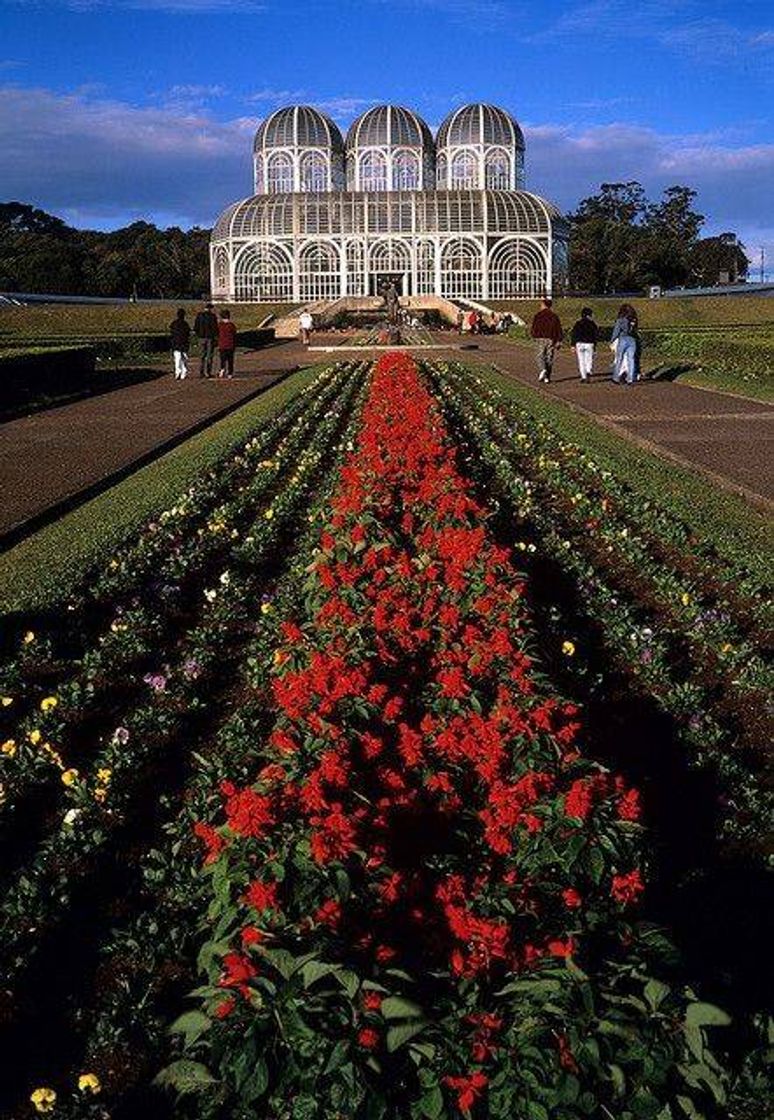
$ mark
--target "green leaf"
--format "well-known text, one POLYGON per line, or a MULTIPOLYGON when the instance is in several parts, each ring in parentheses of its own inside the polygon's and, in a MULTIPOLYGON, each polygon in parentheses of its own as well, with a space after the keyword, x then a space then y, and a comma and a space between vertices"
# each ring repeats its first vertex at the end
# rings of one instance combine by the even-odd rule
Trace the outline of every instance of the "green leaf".
POLYGON ((195 1009, 180 1016, 169 1028, 169 1032, 173 1034, 180 1034, 185 1036, 185 1045, 189 1046, 194 1042, 212 1026, 212 1020, 202 1012, 195 1009))
POLYGON ((423 1095, 420 1100, 420 1114, 430 1120, 438 1120, 444 1114, 444 1104, 443 1095, 441 1089, 436 1085, 433 1089, 423 1095))
POLYGON ((690 1026, 726 1026, 730 1024, 731 1018, 726 1012, 714 1005, 708 1003, 699 1002, 688 1005, 686 1016, 686 1023, 690 1026))
POLYGON ((704 1120, 704 1114, 697 1110, 690 1098, 678 1094, 677 1100, 685 1115, 691 1120, 704 1120))
POLYGON ((386 1039, 387 1050, 391 1053, 403 1046, 414 1037, 424 1031, 428 1024, 426 1020, 415 1020, 408 1022, 399 1024, 388 1029, 386 1039))
POLYGON ((670 991, 669 986, 656 979, 651 979, 645 986, 643 994, 648 1005, 655 1011, 659 1008, 661 1004, 668 995, 670 991))
POLYGON ((255 1063, 251 1071, 240 1086, 240 1095, 245 1104, 252 1104, 266 1093, 269 1082, 268 1068, 264 1059, 259 1058, 255 1063))
POLYGON ((337 966, 332 964, 316 960, 310 960, 304 964, 301 972, 304 988, 308 989, 318 980, 336 971, 337 966))
POLYGON ((545 1107, 536 1101, 529 1101, 527 1108, 527 1114, 530 1120, 549 1120, 549 1114, 545 1107))
POLYGON ((181 1059, 174 1062, 161 1071, 154 1080, 154 1084, 160 1087, 175 1089, 181 1096, 199 1092, 215 1083, 215 1079, 204 1064, 186 1059, 181 1059))
POLYGON ((391 996, 382 1001, 380 1010, 385 1019, 415 1019, 423 1016, 423 1009, 415 1003, 401 997, 391 996))

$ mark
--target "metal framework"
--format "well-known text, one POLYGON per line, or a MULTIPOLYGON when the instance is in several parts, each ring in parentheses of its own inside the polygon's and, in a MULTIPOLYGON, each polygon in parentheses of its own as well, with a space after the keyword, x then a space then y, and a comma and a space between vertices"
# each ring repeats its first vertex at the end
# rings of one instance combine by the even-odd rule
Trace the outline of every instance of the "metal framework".
POLYGON ((379 106, 361 115, 350 128, 345 143, 335 123, 311 106, 296 106, 274 112, 259 128, 254 143, 255 194, 229 207, 218 219, 211 238, 212 293, 218 300, 270 302, 331 300, 340 296, 374 294, 385 275, 397 279, 404 294, 436 294, 460 299, 531 298, 564 283, 567 267, 568 226, 554 205, 523 189, 524 140, 518 124, 502 109, 478 103, 455 111, 443 123, 434 142, 428 126, 414 113, 400 106, 379 106))

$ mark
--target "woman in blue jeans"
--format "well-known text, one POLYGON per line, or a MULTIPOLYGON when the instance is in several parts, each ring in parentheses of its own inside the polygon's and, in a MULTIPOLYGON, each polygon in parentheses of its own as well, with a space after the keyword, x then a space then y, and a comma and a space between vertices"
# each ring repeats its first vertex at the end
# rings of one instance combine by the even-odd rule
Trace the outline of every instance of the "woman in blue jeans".
POLYGON ((615 359, 612 377, 613 383, 620 384, 623 377, 628 384, 632 384, 636 379, 636 352, 637 348, 636 327, 636 315, 630 305, 621 305, 611 336, 611 343, 615 345, 615 359))

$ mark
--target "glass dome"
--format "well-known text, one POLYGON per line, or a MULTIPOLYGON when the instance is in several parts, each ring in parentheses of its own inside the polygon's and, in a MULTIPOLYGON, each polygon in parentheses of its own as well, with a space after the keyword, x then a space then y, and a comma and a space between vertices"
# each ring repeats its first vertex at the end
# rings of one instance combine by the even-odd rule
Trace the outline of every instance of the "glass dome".
POLYGON ((438 158, 438 186, 454 189, 498 189, 521 190, 524 185, 524 138, 520 126, 506 110, 484 103, 465 105, 451 113, 441 125, 436 138, 436 147, 438 158))
POLYGON ((282 108, 270 115, 258 128, 254 143, 254 172, 255 190, 257 194, 318 193, 344 188, 344 143, 342 135, 336 124, 325 114, 311 106, 300 105, 282 108))
POLYGON ((431 132, 426 123, 413 111, 402 106, 382 105, 366 111, 351 125, 346 138, 347 182, 348 189, 371 192, 430 189, 434 186, 435 176, 434 146, 431 132))

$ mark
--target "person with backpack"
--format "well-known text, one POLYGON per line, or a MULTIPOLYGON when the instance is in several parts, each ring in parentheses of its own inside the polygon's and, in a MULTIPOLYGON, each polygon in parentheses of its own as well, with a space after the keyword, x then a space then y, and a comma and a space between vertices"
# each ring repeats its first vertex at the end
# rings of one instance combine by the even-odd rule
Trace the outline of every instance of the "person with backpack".
POLYGON ((185 310, 181 308, 177 313, 176 317, 171 323, 169 329, 171 346, 174 364, 174 379, 185 379, 188 372, 188 354, 191 331, 185 317, 185 310))
POLYGON ((615 347, 615 357, 612 380, 616 384, 621 384, 623 378, 627 384, 633 384, 637 376, 637 314, 629 304, 623 304, 620 309, 611 336, 611 345, 615 347))
POLYGON ((594 355, 599 335, 598 327, 593 319, 593 312, 591 308, 583 307, 581 313, 581 317, 573 326, 571 334, 571 342, 575 349, 581 382, 588 383, 593 371, 593 365, 594 355))
POLYGON ((199 311, 194 322, 194 333, 199 340, 201 348, 199 378, 211 378, 215 353, 218 343, 218 320, 213 308, 213 304, 208 302, 203 310, 199 311))

